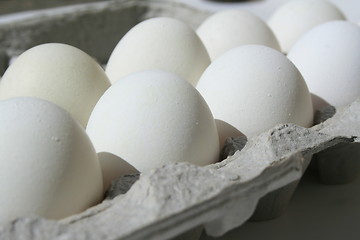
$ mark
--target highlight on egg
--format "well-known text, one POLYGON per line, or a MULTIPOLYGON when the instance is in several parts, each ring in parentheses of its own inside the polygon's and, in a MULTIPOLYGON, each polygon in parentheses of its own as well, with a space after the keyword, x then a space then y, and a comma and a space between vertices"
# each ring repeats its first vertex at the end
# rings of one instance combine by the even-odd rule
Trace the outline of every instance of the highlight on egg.
POLYGON ((198 83, 197 88, 208 104, 215 118, 225 122, 239 131, 249 137, 260 133, 271 128, 280 123, 293 123, 305 127, 309 127, 312 125, 313 113, 311 97, 306 84, 301 74, 288 58, 280 52, 268 47, 260 45, 245 45, 230 50, 214 61, 205 71, 198 83))
POLYGON ((252 44, 258 44, 267 46, 275 49, 280 50, 279 44, 273 32, 265 22, 255 15, 249 12, 241 10, 224 10, 216 13, 207 18, 197 29, 197 33, 207 49, 212 61, 230 49, 243 45, 252 44))
POLYGON ((203 71, 210 63, 210 58, 202 42, 194 30, 184 23, 176 19, 163 17, 157 17, 141 22, 128 31, 124 37, 119 42, 111 54, 106 67, 106 73, 113 84, 123 77, 131 73, 143 70, 161 70, 173 72, 194 85, 196 84, 203 71))
POLYGON ((7 99, 14 97, 20 97, 24 96, 40 98, 54 103, 69 111, 76 120, 85 128, 91 112, 96 103, 100 97, 111 84, 104 71, 99 64, 83 51, 69 45, 57 43, 48 43, 33 47, 20 55, 8 68, 1 79, 0 86, 0 100, 7 99))
POLYGON ((290 50, 288 56, 291 61, 295 64, 302 74, 309 88, 310 92, 324 100, 328 103, 335 106, 341 106, 349 104, 355 100, 360 96, 360 27, 353 23, 345 21, 332 21, 320 25, 303 35, 290 50))
POLYGON ((287 53, 294 44, 301 36, 314 27, 325 22, 336 20, 345 20, 346 18, 339 8, 329 1, 325 0, 293 0, 285 3, 272 14, 268 21, 269 26, 273 31, 279 42, 282 52, 287 53))
POLYGON ((70 215, 79 213, 96 204, 102 199, 103 191, 103 184, 100 166, 95 150, 84 129, 66 111, 54 104, 44 100, 34 98, 23 97, 0 101, 0 153, 1 157, 0 164, 0 225, 20 217, 31 216, 39 216, 52 219, 60 219, 70 215))
POLYGON ((96 105, 92 113, 86 130, 92 141, 97 152, 107 152, 123 159, 141 172, 148 171, 167 163, 184 162, 189 162, 200 166, 217 162, 219 157, 219 139, 214 119, 208 106, 196 89, 190 83, 173 73, 153 70, 133 73, 119 80, 107 90, 96 105))

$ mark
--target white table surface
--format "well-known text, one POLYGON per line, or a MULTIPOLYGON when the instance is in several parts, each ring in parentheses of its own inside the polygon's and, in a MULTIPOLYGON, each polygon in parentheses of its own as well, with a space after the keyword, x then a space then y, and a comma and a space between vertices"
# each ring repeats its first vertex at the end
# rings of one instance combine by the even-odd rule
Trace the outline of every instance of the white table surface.
POLYGON ((214 239, 221 240, 299 240, 360 240, 360 176, 352 183, 340 185, 323 185, 318 180, 316 172, 308 169, 301 181, 293 197, 284 214, 278 218, 272 220, 260 222, 248 222, 219 238, 212 238, 203 234, 200 240, 210 240, 214 239))

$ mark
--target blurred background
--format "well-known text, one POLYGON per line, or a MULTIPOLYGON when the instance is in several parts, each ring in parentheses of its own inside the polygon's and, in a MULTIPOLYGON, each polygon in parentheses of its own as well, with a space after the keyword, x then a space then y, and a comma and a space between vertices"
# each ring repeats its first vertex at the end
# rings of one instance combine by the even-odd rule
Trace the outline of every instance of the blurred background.
MULTIPOLYGON (((262 18, 266 20, 274 10, 289 0, 177 0, 180 2, 212 11, 228 8, 243 8, 255 13, 262 18)), ((0 0, 0 14, 4 14, 37 9, 41 9, 60 6, 91 2, 110 1, 112 0, 0 0)), ((360 1, 356 0, 329 0, 342 9, 343 12, 345 13, 349 20, 356 22, 360 22, 360 1)), ((155 0, 147 0, 151 2, 155 0)))
POLYGON ((24 11, 29 10, 41 9, 66 5, 81 3, 89 2, 102 1, 106 1, 104 0, 0 0, 0 14, 5 14, 24 11))

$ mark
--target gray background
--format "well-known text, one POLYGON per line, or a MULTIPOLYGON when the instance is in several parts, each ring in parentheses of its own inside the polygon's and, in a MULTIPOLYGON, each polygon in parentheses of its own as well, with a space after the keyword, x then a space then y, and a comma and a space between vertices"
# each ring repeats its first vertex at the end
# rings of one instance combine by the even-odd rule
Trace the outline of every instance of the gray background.
MULTIPOLYGON (((351 240, 360 240, 360 178, 358 178, 352 183, 340 185, 324 185, 319 182, 315 171, 308 169, 301 181, 285 213, 280 217, 273 220, 261 222, 249 222, 240 227, 229 232, 217 240, 233 240, 237 239, 246 240, 258 240, 262 239, 273 240, 320 240, 324 239, 329 240, 338 240, 342 239, 351 240)), ((200 240, 207 240, 214 239, 203 234, 200 240)))

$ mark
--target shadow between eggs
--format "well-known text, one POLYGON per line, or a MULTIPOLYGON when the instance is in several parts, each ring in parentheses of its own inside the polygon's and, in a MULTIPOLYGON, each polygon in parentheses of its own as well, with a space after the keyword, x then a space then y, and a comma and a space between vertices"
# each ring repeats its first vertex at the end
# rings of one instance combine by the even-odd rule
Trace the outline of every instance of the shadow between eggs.
POLYGON ((133 174, 138 174, 139 172, 137 169, 127 162, 121 158, 111 153, 107 152, 101 152, 97 154, 99 155, 98 156, 101 167, 103 176, 104 190, 105 191, 109 188, 113 180, 117 179, 121 176, 133 174))

